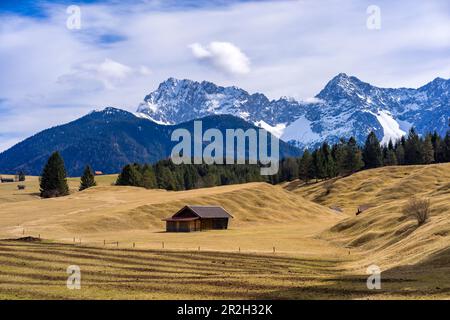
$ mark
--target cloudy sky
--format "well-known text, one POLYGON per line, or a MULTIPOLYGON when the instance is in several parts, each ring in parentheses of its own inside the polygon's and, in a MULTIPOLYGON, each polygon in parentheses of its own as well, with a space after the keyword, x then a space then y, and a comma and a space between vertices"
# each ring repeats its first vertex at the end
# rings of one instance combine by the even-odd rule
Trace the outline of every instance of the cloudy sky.
POLYGON ((298 99, 307 99, 315 96, 333 76, 341 72, 357 76, 362 80, 383 87, 418 87, 437 77, 450 78, 450 0, 413 1, 343 0, 261 1, 197 0, 73 1, 1 0, 0 5, 0 151, 43 129, 72 120, 94 109, 112 106, 134 111, 140 101, 162 81, 170 77, 206 80, 222 85, 236 85, 250 92, 261 92, 275 99, 281 96, 291 96, 298 99))

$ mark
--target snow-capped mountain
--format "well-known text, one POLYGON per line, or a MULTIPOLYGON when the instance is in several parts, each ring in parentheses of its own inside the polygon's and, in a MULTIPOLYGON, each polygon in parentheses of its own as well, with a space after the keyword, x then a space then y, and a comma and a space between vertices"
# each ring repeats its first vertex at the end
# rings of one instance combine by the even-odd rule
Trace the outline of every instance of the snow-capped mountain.
POLYGON ((157 90, 147 95, 137 110, 137 114, 160 124, 176 124, 181 122, 214 114, 229 114, 240 117, 271 132, 285 141, 290 142, 300 147, 312 148, 324 141, 335 142, 344 137, 355 136, 361 143, 372 129, 383 142, 400 138, 413 126, 421 133, 437 130, 442 136, 448 128, 450 113, 450 80, 438 78, 418 89, 403 88, 395 89, 375 87, 356 78, 342 73, 332 79, 316 97, 313 102, 308 103, 284 97, 277 100, 270 100, 261 93, 250 94, 245 90, 235 87, 222 87, 206 81, 198 82, 171 78, 160 84, 157 90))
POLYGON ((302 111, 299 107, 299 103, 291 99, 282 98, 276 101, 271 101, 264 95, 259 93, 251 94, 244 90, 236 87, 222 87, 206 81, 200 82, 189 80, 181 80, 170 78, 159 85, 158 89, 145 97, 144 102, 140 104, 137 111, 138 115, 142 116, 161 124, 173 124, 214 114, 228 114, 236 116, 253 123, 261 122, 262 126, 268 124, 268 128, 284 122, 289 123, 299 115, 302 111))

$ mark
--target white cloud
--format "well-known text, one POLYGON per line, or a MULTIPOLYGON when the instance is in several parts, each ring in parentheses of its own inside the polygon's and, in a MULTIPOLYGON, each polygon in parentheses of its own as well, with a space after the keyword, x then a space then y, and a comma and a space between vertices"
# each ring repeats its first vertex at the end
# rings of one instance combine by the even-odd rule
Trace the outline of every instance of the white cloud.
POLYGON ((110 90, 115 89, 117 85, 122 83, 127 80, 132 76, 139 75, 145 76, 151 74, 150 69, 145 66, 141 66, 136 69, 113 60, 109 58, 105 58, 103 62, 97 63, 90 62, 82 63, 73 67, 71 72, 63 75, 58 78, 59 83, 72 85, 74 81, 83 84, 91 89, 98 90, 98 86, 96 82, 102 84, 103 88, 110 90))
POLYGON ((194 43, 189 46, 194 57, 202 61, 206 61, 216 68, 228 74, 241 75, 250 73, 250 59, 242 52, 240 48, 229 42, 219 42, 215 41, 210 43, 205 47, 198 43, 194 43))
POLYGON ((48 3, 48 18, 41 19, 3 14, 0 20, 0 97, 4 99, 0 111, 0 150, 14 139, 22 139, 40 130, 75 119, 93 109, 114 106, 133 111, 146 95, 169 77, 211 81, 221 85, 236 85, 250 92, 261 92, 274 99, 284 96, 292 96, 299 99, 316 95, 332 77, 341 72, 356 76, 375 85, 391 87, 418 87, 438 76, 450 78, 450 2, 446 0, 423 1, 419 0, 377 1, 382 13, 382 30, 375 31, 366 29, 367 7, 372 0, 324 1, 302 0, 235 3, 222 7, 209 6, 200 8, 160 10, 157 4, 150 6, 141 2, 130 4, 117 1, 112 5, 85 3, 82 7, 82 30, 70 30, 66 28, 66 6, 48 3), (211 72, 212 67, 222 72, 211 72))
POLYGON ((324 101, 316 97, 310 97, 302 100, 301 101, 308 104, 314 104, 321 103, 324 101))

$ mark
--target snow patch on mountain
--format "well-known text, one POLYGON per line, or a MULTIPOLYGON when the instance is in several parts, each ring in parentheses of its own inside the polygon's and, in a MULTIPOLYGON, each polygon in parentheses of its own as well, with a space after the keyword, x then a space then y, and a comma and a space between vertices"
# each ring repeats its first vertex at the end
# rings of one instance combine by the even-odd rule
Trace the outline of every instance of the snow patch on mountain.
POLYGON ((146 119, 161 125, 171 125, 171 123, 158 120, 153 119, 152 117, 145 113, 139 112, 135 112, 134 115, 139 118, 146 119))
POLYGON ((390 112, 386 110, 381 110, 376 114, 374 114, 382 127, 384 132, 384 135, 381 141, 382 144, 388 144, 390 139, 394 142, 398 140, 407 133, 405 131, 401 130, 400 125, 392 116, 390 112))
POLYGON ((272 126, 266 123, 266 122, 262 120, 254 123, 257 126, 269 132, 275 136, 275 137, 280 138, 283 134, 284 131, 286 127, 286 125, 285 123, 281 123, 274 126, 272 126))
POLYGON ((303 144, 309 144, 314 143, 320 140, 321 136, 317 133, 312 130, 311 126, 311 122, 304 116, 302 116, 287 127, 285 129, 281 137, 282 141, 293 142, 300 142, 303 144))

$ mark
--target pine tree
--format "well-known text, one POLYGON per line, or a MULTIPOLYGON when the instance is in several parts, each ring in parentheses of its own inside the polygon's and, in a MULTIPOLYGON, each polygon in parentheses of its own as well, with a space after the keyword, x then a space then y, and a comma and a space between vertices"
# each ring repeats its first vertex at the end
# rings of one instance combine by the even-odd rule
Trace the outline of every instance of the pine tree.
POLYGON ((439 150, 440 156, 440 160, 441 158, 442 162, 450 162, 450 130, 448 130, 444 138, 441 143, 439 150))
POLYGON ((22 182, 26 180, 26 177, 24 171, 19 171, 18 176, 18 181, 22 182))
POLYGON ((324 158, 321 149, 316 149, 312 154, 314 168, 315 176, 316 179, 322 179, 326 178, 326 172, 324 162, 324 158))
POLYGON ((96 186, 96 184, 93 170, 92 169, 89 165, 87 165, 81 178, 80 183, 79 191, 81 191, 91 187, 96 186))
POLYGON ((434 151, 432 141, 432 137, 429 133, 425 138, 421 145, 421 159, 423 164, 428 164, 433 163, 435 159, 434 156, 434 151))
POLYGON ((397 160, 397 164, 402 165, 405 163, 405 157, 404 146, 400 143, 398 143, 395 148, 395 155, 397 160))
POLYGON ((363 151, 363 159, 366 169, 379 167, 383 165, 383 159, 382 150, 378 139, 373 131, 368 135, 365 143, 363 151))
POLYGON ((298 178, 298 165, 295 159, 293 158, 285 158, 281 163, 281 170, 282 174, 281 174, 283 181, 292 181, 298 178))
POLYGON ((156 181, 156 177, 153 169, 152 166, 145 164, 142 169, 142 186, 147 189, 152 189, 157 187, 156 181))
POLYGON ((49 158, 43 170, 42 174, 40 178, 40 196, 44 198, 48 198, 55 197, 64 196, 69 194, 69 190, 66 179, 66 172, 63 159, 58 152, 54 152, 49 158))
POLYGON ((333 145, 332 150, 332 156, 334 160, 335 164, 336 171, 336 175, 340 175, 345 174, 346 148, 346 144, 345 140, 341 139, 340 139, 339 143, 333 145))
POLYGON ((440 156, 439 152, 441 143, 441 138, 437 132, 435 130, 431 138, 434 152, 434 156, 435 162, 442 162, 441 158, 440 160, 440 156))
POLYGON ((336 164, 332 155, 331 149, 330 148, 327 142, 323 142, 321 149, 321 152, 323 156, 325 174, 326 178, 331 178, 336 176, 337 174, 336 164))
POLYGON ((176 181, 171 171, 168 167, 161 164, 162 165, 157 165, 155 169, 157 182, 158 187, 162 189, 171 190, 177 190, 176 181))
POLYGON ((421 142, 419 137, 414 128, 412 127, 409 132, 408 137, 405 144, 405 164, 420 164, 422 163, 421 152, 421 142))
POLYGON ((395 148, 393 143, 391 139, 390 138, 388 145, 383 147, 383 165, 386 166, 393 166, 398 164, 396 154, 395 148))
POLYGON ((364 165, 364 163, 362 159, 362 153, 356 142, 355 138, 351 137, 348 141, 345 150, 345 159, 344 170, 346 174, 349 174, 354 173, 360 170, 364 165))
POLYGON ((124 167, 118 177, 116 183, 116 185, 127 186, 142 186, 142 176, 135 164, 131 165, 129 164, 124 167))
POLYGON ((299 164, 299 178, 307 183, 312 179, 314 178, 313 158, 308 150, 305 150, 299 164))

